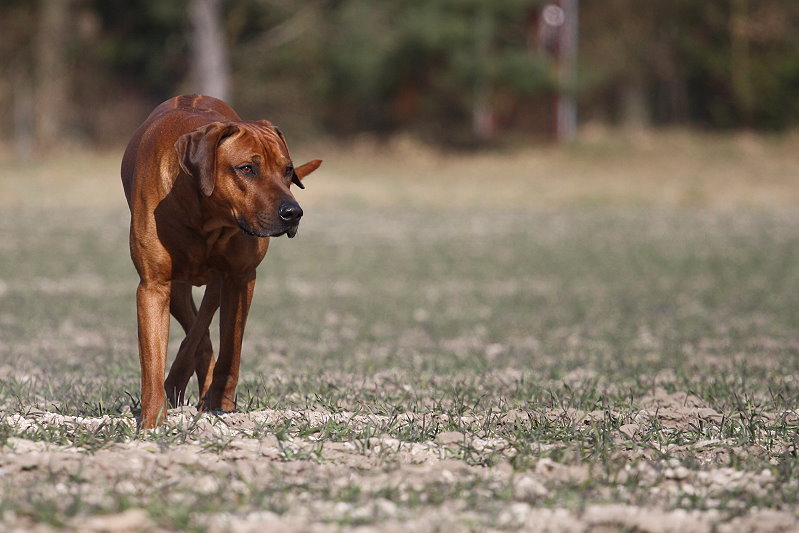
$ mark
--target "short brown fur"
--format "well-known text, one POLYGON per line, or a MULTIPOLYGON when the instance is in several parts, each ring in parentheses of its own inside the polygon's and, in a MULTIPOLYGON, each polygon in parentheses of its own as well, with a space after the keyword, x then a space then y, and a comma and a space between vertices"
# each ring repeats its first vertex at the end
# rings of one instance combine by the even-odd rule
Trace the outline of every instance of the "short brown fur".
POLYGON ((290 190, 291 182, 301 186, 300 180, 322 164, 318 159, 294 169, 283 135, 268 121, 243 121, 225 102, 203 95, 182 95, 161 103, 135 132, 123 156, 121 172, 123 186, 131 214, 130 241, 131 256, 140 278, 136 299, 142 384, 141 427, 152 428, 163 422, 169 405, 181 405, 191 374, 197 374, 201 410, 234 410, 242 339, 255 283, 256 269, 266 253, 271 236, 295 235, 302 212, 290 190), (169 373, 164 382, 170 311, 187 333, 169 373), (218 307, 220 311, 220 355, 215 359, 209 335, 209 324, 218 307), (207 285, 199 310, 194 303, 190 287, 207 285))

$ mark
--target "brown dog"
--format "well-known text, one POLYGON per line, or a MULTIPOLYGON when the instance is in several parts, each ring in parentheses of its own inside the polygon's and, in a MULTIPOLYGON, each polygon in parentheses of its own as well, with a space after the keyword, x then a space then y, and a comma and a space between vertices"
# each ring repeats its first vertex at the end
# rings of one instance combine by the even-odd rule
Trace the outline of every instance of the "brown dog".
POLYGON ((224 102, 207 96, 186 95, 175 97, 159 105, 133 135, 122 160, 121 176, 131 215, 130 240, 131 257, 140 277, 137 293, 139 352, 142 372, 141 427, 152 428, 164 421, 168 401, 174 406, 181 405, 191 374, 197 374, 201 410, 234 410, 243 333, 253 293, 257 267, 264 257, 271 237, 283 235, 295 236, 303 212, 288 187, 293 183, 302 187, 300 180, 320 166, 319 159, 294 168, 282 133, 268 121, 244 121, 224 102), (164 377, 171 312, 187 333, 165 382, 164 377), (215 362, 208 327, 217 308, 221 308, 219 357, 215 362), (190 286, 207 285, 199 310, 195 307, 190 286))

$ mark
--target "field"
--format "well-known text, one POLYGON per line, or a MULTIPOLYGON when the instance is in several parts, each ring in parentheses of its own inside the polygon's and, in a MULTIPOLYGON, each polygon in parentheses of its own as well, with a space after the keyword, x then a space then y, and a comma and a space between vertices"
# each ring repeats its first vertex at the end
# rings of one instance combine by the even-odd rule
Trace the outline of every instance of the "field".
MULTIPOLYGON (((296 161, 319 156, 327 161, 297 195, 306 212, 297 239, 275 239, 262 267, 246 335, 237 412, 204 414, 189 406, 173 409, 164 428, 143 432, 136 430, 139 393, 134 297, 137 279, 127 252, 127 212, 118 179, 119 152, 62 154, 24 164, 5 157, 0 169, 0 531, 399 531, 668 531, 693 532, 796 531, 799 506, 799 138, 721 137, 674 132, 632 138, 587 132, 576 145, 479 154, 440 154, 402 139, 384 147, 364 140, 348 147, 321 145, 297 150, 296 161)), ((173 323, 170 348, 173 355, 182 336, 173 323)))

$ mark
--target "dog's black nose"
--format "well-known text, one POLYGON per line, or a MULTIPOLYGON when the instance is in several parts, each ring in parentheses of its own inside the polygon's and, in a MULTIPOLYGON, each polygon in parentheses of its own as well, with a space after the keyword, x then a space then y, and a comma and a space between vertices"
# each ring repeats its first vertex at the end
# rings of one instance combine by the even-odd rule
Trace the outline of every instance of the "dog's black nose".
POLYGON ((279 206, 278 211, 279 217, 285 221, 294 222, 298 221, 303 215, 303 211, 301 207, 296 203, 292 202, 285 202, 279 206))

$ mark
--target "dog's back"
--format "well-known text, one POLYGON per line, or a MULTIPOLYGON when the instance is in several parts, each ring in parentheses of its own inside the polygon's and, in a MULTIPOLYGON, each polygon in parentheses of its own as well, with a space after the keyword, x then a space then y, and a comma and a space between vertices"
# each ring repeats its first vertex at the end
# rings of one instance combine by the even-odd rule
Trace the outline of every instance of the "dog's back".
POLYGON ((178 113, 184 115, 186 119, 196 123, 195 127, 203 123, 218 121, 237 121, 241 119, 233 109, 221 100, 205 95, 192 94, 177 96, 165 101, 156 107, 133 135, 125 150, 121 165, 121 177, 126 198, 129 206, 131 205, 131 195, 134 177, 134 171, 137 167, 137 159, 140 155, 139 151, 143 138, 151 132, 156 132, 163 135, 169 135, 158 126, 166 117, 178 113))

